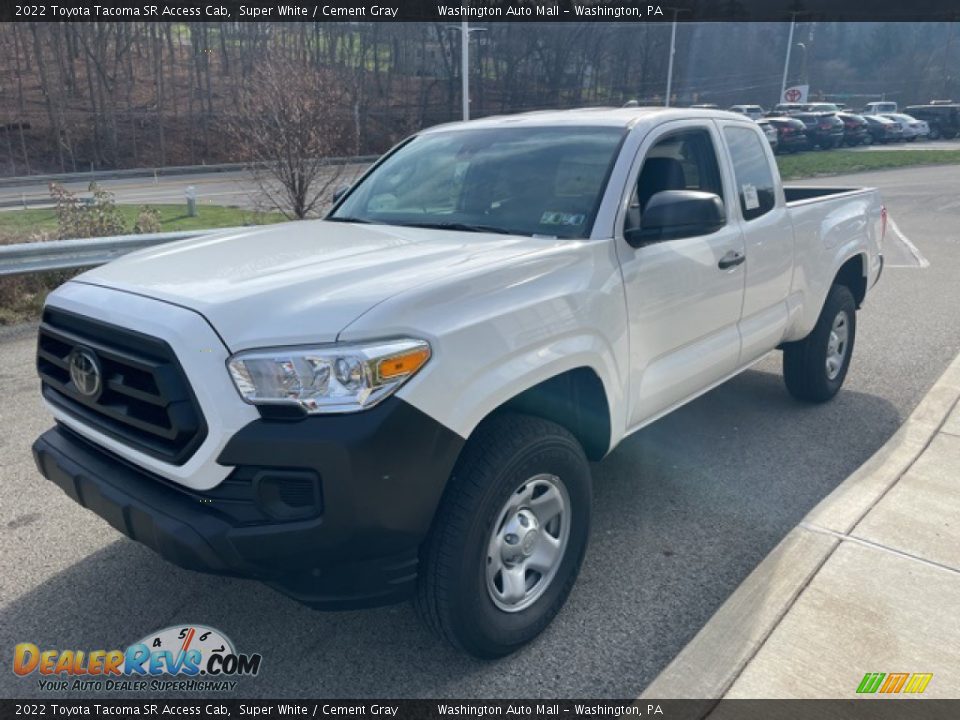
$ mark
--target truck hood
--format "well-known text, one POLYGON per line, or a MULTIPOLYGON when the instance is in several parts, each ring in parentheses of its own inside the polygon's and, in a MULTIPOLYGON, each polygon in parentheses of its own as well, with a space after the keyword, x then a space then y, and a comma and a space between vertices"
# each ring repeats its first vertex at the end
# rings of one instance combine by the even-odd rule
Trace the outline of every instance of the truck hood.
POLYGON ((402 291, 438 279, 505 262, 535 249, 532 238, 379 225, 366 225, 319 220, 275 225, 221 233, 167 244, 133 253, 81 275, 76 281, 148 296, 194 310, 204 315, 232 351, 273 345, 334 342, 342 329, 373 306, 402 291))

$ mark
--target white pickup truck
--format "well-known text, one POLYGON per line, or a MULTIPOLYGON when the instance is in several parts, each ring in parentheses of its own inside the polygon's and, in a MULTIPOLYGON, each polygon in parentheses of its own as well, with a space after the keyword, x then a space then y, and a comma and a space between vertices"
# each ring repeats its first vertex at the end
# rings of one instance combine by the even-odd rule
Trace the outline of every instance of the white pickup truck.
POLYGON ((787 390, 801 401, 826 402, 840 389, 850 364, 858 309, 880 275, 886 216, 873 189, 783 188, 767 141, 755 122, 715 110, 623 108, 534 113, 437 127, 417 134, 388 153, 340 197, 326 219, 222 233, 138 252, 74 278, 49 296, 39 331, 37 362, 44 399, 57 424, 33 445, 39 470, 81 504, 171 561, 187 568, 258 579, 305 603, 330 608, 379 604, 412 597, 428 624, 460 648, 484 658, 507 654, 538 635, 558 612, 575 582, 587 546, 591 511, 591 468, 624 438, 780 349, 787 390))

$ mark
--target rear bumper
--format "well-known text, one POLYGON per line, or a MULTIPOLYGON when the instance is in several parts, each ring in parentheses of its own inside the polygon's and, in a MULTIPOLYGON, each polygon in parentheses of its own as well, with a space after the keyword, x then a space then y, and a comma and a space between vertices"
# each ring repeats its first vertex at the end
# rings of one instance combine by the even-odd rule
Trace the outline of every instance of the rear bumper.
POLYGON ((802 148, 806 147, 808 141, 805 135, 801 133, 787 136, 781 136, 779 143, 780 148, 802 148))
POLYGON ((349 416, 310 417, 298 422, 253 421, 229 442, 220 457, 221 464, 237 466, 226 482, 210 491, 193 491, 149 474, 63 428, 55 427, 37 438, 32 449, 39 471, 79 504, 96 513, 125 535, 147 546, 172 563, 191 570, 257 579, 306 604, 331 609, 387 604, 408 597, 415 585, 419 545, 427 533, 444 486, 464 440, 398 398, 391 398, 371 410, 349 416), (274 518, 276 492, 264 493, 269 478, 292 476, 316 478, 317 491, 307 517, 289 520, 274 518))

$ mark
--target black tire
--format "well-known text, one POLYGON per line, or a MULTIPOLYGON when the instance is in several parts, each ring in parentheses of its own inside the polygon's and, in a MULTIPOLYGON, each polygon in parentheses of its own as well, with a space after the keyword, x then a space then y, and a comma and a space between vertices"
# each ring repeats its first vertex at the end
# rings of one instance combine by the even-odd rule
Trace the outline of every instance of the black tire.
POLYGON ((940 139, 941 135, 939 126, 935 125, 931 125, 929 129, 929 133, 928 138, 931 140, 936 140, 940 139))
POLYGON ((561 609, 578 575, 589 537, 591 502, 590 468, 581 446, 571 434, 559 425, 539 418, 515 414, 504 414, 487 419, 477 428, 461 453, 437 512, 430 534, 421 551, 419 579, 415 605, 419 615, 433 631, 460 649, 480 658, 496 658, 513 652, 542 632, 561 609), (486 572, 488 545, 506 502, 530 479, 543 473, 561 479, 569 501, 569 534, 555 574, 531 606, 511 612, 498 608, 490 594, 486 572))
POLYGON ((832 285, 819 318, 812 332, 803 340, 785 344, 783 355, 783 372, 787 389, 796 399, 807 402, 820 403, 830 400, 839 390, 843 383, 849 367, 855 342, 856 328, 856 304, 850 289, 843 285, 832 285), (843 358, 837 373, 832 378, 827 366, 828 355, 834 324, 841 312, 846 314, 847 334, 843 349, 843 358))

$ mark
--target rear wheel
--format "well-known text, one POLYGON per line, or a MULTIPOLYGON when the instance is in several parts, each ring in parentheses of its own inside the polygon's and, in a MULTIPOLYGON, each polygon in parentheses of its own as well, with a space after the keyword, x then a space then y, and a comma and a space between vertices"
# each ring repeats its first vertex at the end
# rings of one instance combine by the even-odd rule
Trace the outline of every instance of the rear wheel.
POLYGON ((931 125, 929 130, 929 134, 928 136, 930 140, 936 140, 940 139, 941 135, 939 126, 935 125, 931 125))
POLYGON ((849 367, 855 339, 856 325, 856 304, 850 289, 843 285, 833 285, 829 293, 816 325, 811 333, 802 340, 784 345, 783 366, 784 378, 788 391, 797 399, 809 402, 824 402, 832 398, 842 386, 849 367))
POLYGON ((493 658, 513 652, 543 631, 562 607, 578 575, 588 540, 591 503, 590 469, 580 445, 568 431, 552 422, 529 416, 504 414, 485 421, 474 433, 462 452, 436 515, 434 526, 422 550, 416 609, 429 627, 454 645, 478 657, 493 658))

